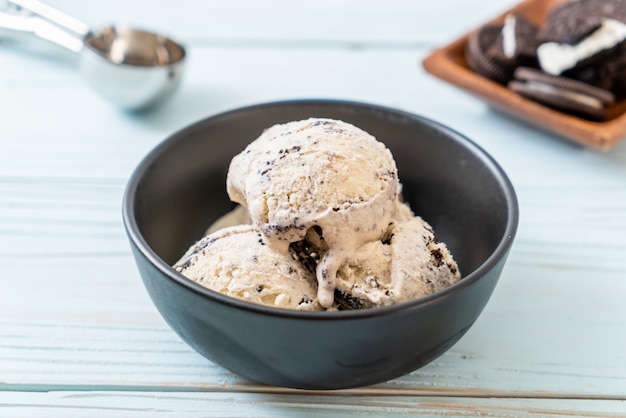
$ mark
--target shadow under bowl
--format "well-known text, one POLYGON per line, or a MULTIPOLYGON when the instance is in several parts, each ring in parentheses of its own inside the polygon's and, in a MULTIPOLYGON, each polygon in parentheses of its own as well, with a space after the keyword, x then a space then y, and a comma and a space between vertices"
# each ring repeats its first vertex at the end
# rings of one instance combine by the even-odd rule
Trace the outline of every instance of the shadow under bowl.
POLYGON ((353 102, 321 100, 298 100, 263 104, 234 110, 202 120, 174 134, 159 145, 140 163, 128 182, 123 205, 124 222, 134 256, 146 289, 160 313, 175 332, 194 349, 209 359, 240 375, 258 382, 285 387, 322 390, 351 388, 380 383, 416 370, 445 352, 469 329, 484 308, 498 281, 516 232, 518 221, 518 207, 515 192, 506 175, 494 160, 470 140, 444 126, 416 115, 375 105, 353 102), (396 160, 405 198, 416 212, 432 225, 439 239, 447 244, 459 265, 463 279, 439 293, 393 306, 365 310, 330 312, 301 312, 258 305, 225 296, 194 283, 170 267, 215 219, 234 207, 224 190, 229 161, 270 125, 309 117, 325 117, 344 120, 369 132, 388 146, 396 160))

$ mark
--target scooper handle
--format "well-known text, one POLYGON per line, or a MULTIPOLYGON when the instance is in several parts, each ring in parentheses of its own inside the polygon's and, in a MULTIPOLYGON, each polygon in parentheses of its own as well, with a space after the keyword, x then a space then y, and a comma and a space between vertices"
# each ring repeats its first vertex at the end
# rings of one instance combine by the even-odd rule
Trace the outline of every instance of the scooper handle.
POLYGON ((88 25, 49 6, 37 0, 0 0, 0 28, 12 31, 31 33, 38 37, 54 43, 74 52, 80 52, 83 47, 83 39, 90 30, 88 25))

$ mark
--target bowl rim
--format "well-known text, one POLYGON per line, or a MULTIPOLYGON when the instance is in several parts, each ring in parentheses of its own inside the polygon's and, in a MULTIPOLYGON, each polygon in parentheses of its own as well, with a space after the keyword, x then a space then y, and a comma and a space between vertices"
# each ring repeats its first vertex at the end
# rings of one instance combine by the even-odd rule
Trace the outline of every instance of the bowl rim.
POLYGON ((236 108, 215 114, 197 121, 169 135, 152 149, 139 163, 130 176, 123 195, 122 210, 123 223, 130 241, 152 265, 158 269, 163 275, 176 284, 213 301, 233 308, 270 316, 317 320, 359 319, 373 317, 380 317, 411 309, 421 309, 465 288, 476 282, 502 259, 507 256, 516 235, 519 221, 519 210, 517 197, 511 181, 496 160, 476 143, 458 132, 440 123, 420 115, 382 105, 350 100, 326 99, 291 99, 260 103, 236 108), (134 203, 139 183, 151 166, 168 148, 185 139, 187 135, 206 125, 247 113, 274 107, 285 107, 287 106, 325 106, 334 107, 341 106, 382 113, 406 120, 423 124, 447 136, 477 157, 488 167, 500 185, 507 203, 507 223, 503 234, 496 248, 481 265, 452 285, 429 295, 393 305, 361 310, 331 311, 304 311, 266 306, 228 296, 203 286, 182 275, 158 256, 144 238, 138 227, 134 211, 134 203))

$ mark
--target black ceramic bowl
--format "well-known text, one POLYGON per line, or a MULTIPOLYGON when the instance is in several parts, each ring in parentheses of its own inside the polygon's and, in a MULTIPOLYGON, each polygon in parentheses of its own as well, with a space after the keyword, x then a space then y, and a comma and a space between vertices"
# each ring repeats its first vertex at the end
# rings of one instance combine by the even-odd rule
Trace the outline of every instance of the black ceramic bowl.
POLYGON ((306 100, 264 104, 235 110, 205 119, 173 135, 158 146, 142 161, 130 179, 125 196, 123 212, 125 225, 140 274, 153 301, 163 317, 179 336, 201 354, 240 375, 256 381, 278 386, 308 389, 341 389, 380 383, 415 370, 436 358, 457 342, 476 320, 492 293, 503 268, 517 228, 518 210, 514 189, 503 171, 482 149, 461 135, 437 123, 412 114, 373 105, 350 102, 306 100), (389 146, 396 160, 405 196, 414 210, 432 224, 440 239, 448 244, 464 277, 461 281, 438 293, 416 300, 385 308, 334 312, 300 312, 262 306, 228 297, 205 288, 180 275, 170 267, 215 219, 233 207, 225 192, 225 179, 230 160, 269 125, 312 117, 340 118, 367 131, 389 146))

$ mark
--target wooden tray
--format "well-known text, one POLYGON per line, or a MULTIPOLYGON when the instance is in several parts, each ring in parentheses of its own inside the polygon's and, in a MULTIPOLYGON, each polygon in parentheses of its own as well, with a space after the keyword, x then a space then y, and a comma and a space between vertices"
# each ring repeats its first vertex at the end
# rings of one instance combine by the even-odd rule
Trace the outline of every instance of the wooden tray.
MULTIPOLYGON (((465 46, 469 36, 481 28, 479 27, 448 45, 436 50, 423 61, 423 66, 427 72, 476 96, 498 109, 519 119, 587 146, 607 151, 626 136, 626 100, 619 103, 611 110, 612 118, 606 121, 598 122, 591 121, 561 112, 527 99, 476 73, 469 69, 464 54, 465 46)), ((526 0, 496 18, 481 25, 503 23, 505 16, 510 13, 518 13, 537 25, 542 25, 549 10, 568 0, 526 0)))

